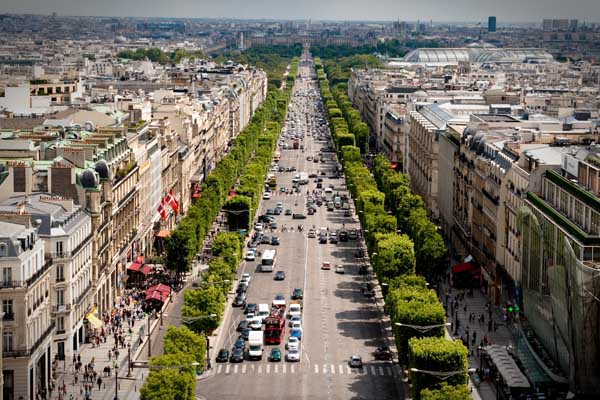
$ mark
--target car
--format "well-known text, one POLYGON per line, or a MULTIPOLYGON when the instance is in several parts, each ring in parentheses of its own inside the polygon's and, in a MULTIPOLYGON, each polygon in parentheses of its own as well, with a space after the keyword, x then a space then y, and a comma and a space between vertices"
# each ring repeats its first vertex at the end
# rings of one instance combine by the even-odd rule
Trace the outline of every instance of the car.
POLYGON ((321 269, 326 270, 330 270, 331 268, 331 263, 327 261, 326 261, 322 263, 321 269))
POLYGON ((285 272, 283 271, 277 271, 274 276, 274 280, 281 281, 285 280, 285 272))
POLYGON ((269 225, 270 229, 273 229, 274 230, 278 228, 278 226, 276 222, 275 221, 271 221, 269 225))
POLYGON ((312 207, 309 207, 307 211, 307 214, 310 215, 314 215, 314 214, 316 211, 316 209, 312 207))
POLYGON ((386 360, 384 361, 392 360, 392 354, 388 346, 380 346, 375 350, 374 355, 375 360, 386 360))
POLYGON ((279 348, 272 348, 270 352, 269 359, 269 360, 273 362, 277 362, 281 361, 281 352, 279 348))
POLYGON ((273 214, 276 215, 280 215, 282 213, 282 209, 280 208, 276 208, 273 210, 273 214))
POLYGON ((336 244, 338 243, 338 239, 337 235, 334 235, 332 234, 329 239, 329 243, 336 244))
POLYGON ((298 350, 300 345, 300 340, 296 337, 290 336, 286 344, 286 349, 289 350, 293 349, 298 350))
POLYGON ((317 189, 321 189, 322 187, 322 183, 318 182, 320 183, 317 183, 316 187, 317 189))
POLYGON ((289 326, 291 327, 294 323, 295 322, 300 322, 301 324, 302 319, 300 315, 295 315, 291 317, 289 321, 289 326))
POLYGON ((362 368, 363 364, 362 359, 362 357, 358 355, 352 355, 350 358, 349 362, 349 366, 352 368, 362 368))
POLYGON ((263 194, 262 198, 265 200, 269 200, 271 197, 271 196, 270 192, 266 191, 263 194))
POLYGON ((290 216, 288 215, 292 215, 292 210, 290 209, 286 209, 284 214, 290 216))
POLYGON ((241 279, 243 281, 248 281, 248 283, 251 279, 251 274, 246 272, 242 274, 241 279))
POLYGON ((232 305, 235 307, 242 307, 246 305, 246 293, 244 292, 240 292, 242 293, 238 293, 236 297, 234 299, 232 305))
POLYGON ((220 349, 216 358, 216 361, 219 362, 227 362, 227 361, 229 358, 229 352, 227 349, 221 348, 223 349, 220 349))
POLYGON ((244 350, 246 345, 245 341, 243 339, 239 338, 235 341, 233 348, 234 346, 234 349, 240 349, 244 350))
POLYGON ((244 310, 246 314, 253 314, 256 312, 257 308, 257 304, 255 303, 249 303, 245 305, 245 310, 244 310))
POLYGON ((312 229, 309 229, 308 234, 308 238, 314 238, 316 237, 316 233, 314 229, 310 228, 312 229))
POLYGON ((271 240, 269 236, 265 235, 263 235, 261 239, 261 244, 269 244, 271 240))
POLYGON ((251 250, 248 250, 246 253, 245 260, 248 261, 254 261, 255 259, 255 252, 251 250))
POLYGON ((283 202, 277 202, 276 207, 276 208, 283 209, 283 202))
POLYGON ((250 323, 249 326, 251 330, 261 330, 262 328, 262 318, 257 316, 258 317, 254 317, 250 323))
POLYGON ((343 215, 345 216, 343 217, 351 217, 352 215, 350 210, 345 210, 343 215))
MULTIPOLYGON (((280 192, 283 193, 287 190, 286 189, 285 187, 280 187, 280 192)), ((281 170, 280 172, 282 172, 281 170)))
POLYGON ((368 273, 368 266, 366 265, 361 265, 359 268, 359 275, 367 275, 368 273))
POLYGON ((258 232, 261 232, 263 229, 263 223, 259 222, 258 222, 254 225, 254 229, 258 232))
POLYGON ((242 330, 240 333, 239 338, 241 338, 246 341, 248 340, 249 336, 250 329, 249 328, 242 330))
POLYGON ((322 244, 327 244, 327 237, 324 235, 320 235, 319 238, 319 243, 322 244))
POLYGON ((298 338, 300 341, 302 338, 302 328, 292 328, 290 331, 290 336, 293 337, 298 338))
POLYGON ((339 274, 343 274, 345 273, 344 268, 344 266, 340 264, 339 264, 335 266, 335 272, 339 274))
POLYGON ((270 216, 270 215, 274 215, 274 210, 269 208, 269 209, 266 210, 266 214, 270 216))
POLYGON ((246 289, 247 291, 247 286, 249 286, 250 281, 250 277, 242 277, 240 281, 240 284, 242 284, 246 285, 246 289))
POLYGON ((248 325, 248 321, 244 320, 241 320, 238 324, 236 331, 240 332, 248 328, 249 324, 248 325))
POLYGON ((313 157, 311 156, 307 156, 306 159, 308 161, 312 161, 313 159, 313 157))
POLYGON ((292 293, 291 298, 293 300, 302 300, 303 298, 303 290, 300 288, 294 288, 292 293))
POLYGON ((294 213, 292 217, 294 218, 292 219, 306 219, 306 215, 305 215, 302 213, 294 213))
POLYGON ((282 294, 276 294, 274 298, 274 302, 277 301, 285 301, 285 296, 282 294))
POLYGON ((299 362, 300 360, 300 353, 298 349, 290 349, 286 355, 286 361, 291 362, 299 362))
POLYGON ((240 282, 236 290, 237 295, 238 294, 247 292, 249 285, 247 282, 240 282))
POLYGON ((348 231, 348 238, 351 240, 356 240, 358 236, 358 234, 356 230, 353 229, 348 231))
POLYGON ((280 241, 278 237, 277 236, 273 236, 271 239, 271 245, 279 245, 280 243, 280 241))
POLYGON ((316 178, 317 176, 317 174, 315 173, 310 173, 309 176, 309 178, 316 178))
POLYGON ((229 359, 231 363, 240 363, 244 361, 244 354, 243 350, 239 349, 234 349, 231 353, 230 359, 229 359))

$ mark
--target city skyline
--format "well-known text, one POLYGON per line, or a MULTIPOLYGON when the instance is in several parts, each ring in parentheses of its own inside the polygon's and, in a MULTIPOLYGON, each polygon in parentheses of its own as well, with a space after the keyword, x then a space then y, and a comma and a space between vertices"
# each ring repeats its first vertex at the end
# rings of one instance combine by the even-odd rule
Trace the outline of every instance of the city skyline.
POLYGON ((476 3, 471 0, 457 0, 450 5, 436 0, 426 0, 417 4, 406 1, 378 0, 367 4, 356 0, 336 0, 325 3, 310 0, 299 3, 286 0, 282 1, 269 0, 256 4, 240 0, 217 2, 185 0, 175 0, 168 3, 155 0, 149 0, 141 8, 139 2, 128 0, 121 1, 109 0, 99 3, 81 2, 69 0, 51 0, 40 3, 35 0, 7 0, 0 9, 1 13, 36 14, 55 14, 63 16, 119 16, 142 17, 203 18, 276 19, 353 20, 373 21, 414 20, 445 22, 458 22, 486 21, 489 15, 497 16, 499 24, 515 22, 540 22, 544 18, 570 18, 593 22, 600 20, 600 8, 595 0, 578 0, 567 3, 556 0, 536 0, 523 3, 516 0, 506 0, 500 10, 492 0, 476 3))

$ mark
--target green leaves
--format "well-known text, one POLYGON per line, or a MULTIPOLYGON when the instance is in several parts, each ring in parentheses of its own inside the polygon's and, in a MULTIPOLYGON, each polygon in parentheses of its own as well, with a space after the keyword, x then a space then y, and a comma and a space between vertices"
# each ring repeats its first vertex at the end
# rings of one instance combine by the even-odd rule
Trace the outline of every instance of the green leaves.
MULTIPOLYGON (((191 400, 195 399, 196 382, 195 375, 195 369, 192 365, 174 368, 151 368, 149 374, 140 390, 141 400, 191 400)), ((188 365, 194 362, 194 356, 180 352, 175 354, 170 354, 154 357, 150 361, 150 365, 157 367, 188 365)))
POLYGON ((169 326, 163 339, 164 345, 163 350, 165 354, 182 355, 187 356, 191 355, 194 361, 198 363, 202 367, 204 366, 206 353, 206 340, 205 336, 196 334, 185 326, 179 327, 169 326))
POLYGON ((463 384, 454 386, 455 385, 450 385, 444 382, 440 385, 439 389, 425 389, 421 391, 421 400, 462 400, 471 398, 470 390, 468 386, 463 384))
POLYGON ((413 242, 405 235, 398 235, 394 233, 377 234, 375 239, 375 250, 378 254, 372 259, 373 266, 377 274, 382 281, 386 281, 397 276, 409 274, 414 274, 415 268, 415 258, 413 242))

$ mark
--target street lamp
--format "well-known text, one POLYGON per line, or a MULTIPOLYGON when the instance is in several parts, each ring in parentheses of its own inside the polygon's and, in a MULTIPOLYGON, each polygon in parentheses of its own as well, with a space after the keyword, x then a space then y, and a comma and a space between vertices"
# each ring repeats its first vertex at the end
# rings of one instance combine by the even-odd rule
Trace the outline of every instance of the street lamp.
POLYGON ((119 400, 118 395, 118 364, 115 360, 113 363, 113 367, 115 371, 115 395, 114 400, 119 400))
POLYGON ((422 333, 424 333, 436 328, 451 326, 451 323, 448 322, 443 324, 429 325, 417 325, 405 324, 397 322, 395 325, 400 327, 404 327, 411 328, 418 331, 422 333))
POLYGON ((213 318, 217 317, 217 314, 213 313, 213 314, 197 316, 194 317, 176 316, 165 314, 164 313, 164 317, 175 319, 178 319, 185 323, 186 322, 195 322, 195 321, 209 318, 213 318))
POLYGON ((473 373, 477 370, 475 368, 471 368, 463 370, 451 371, 437 371, 423 370, 415 368, 410 368, 410 372, 421 373, 431 375, 441 380, 446 380, 453 376, 468 373, 473 373))
POLYGON ((131 377, 132 376, 131 369, 131 344, 129 341, 127 345, 128 353, 128 370, 127 377, 131 377))

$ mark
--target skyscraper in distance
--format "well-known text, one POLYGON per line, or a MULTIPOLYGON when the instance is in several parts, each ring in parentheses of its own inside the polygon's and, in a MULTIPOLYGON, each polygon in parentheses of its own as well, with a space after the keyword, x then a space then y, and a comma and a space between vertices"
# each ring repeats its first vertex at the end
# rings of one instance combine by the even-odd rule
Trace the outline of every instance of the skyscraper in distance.
POLYGON ((496 32, 496 16, 489 16, 488 19, 488 32, 496 32))

